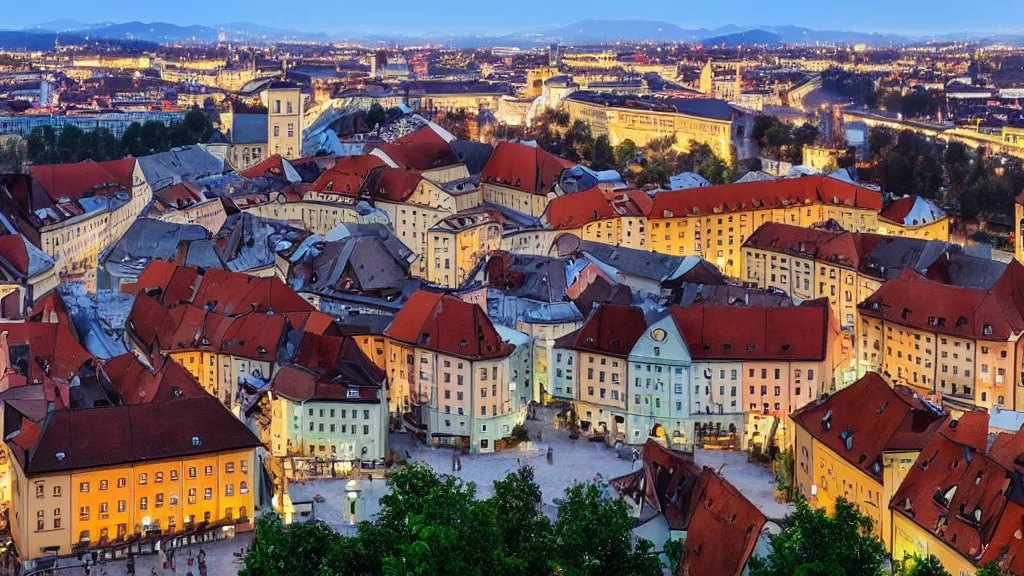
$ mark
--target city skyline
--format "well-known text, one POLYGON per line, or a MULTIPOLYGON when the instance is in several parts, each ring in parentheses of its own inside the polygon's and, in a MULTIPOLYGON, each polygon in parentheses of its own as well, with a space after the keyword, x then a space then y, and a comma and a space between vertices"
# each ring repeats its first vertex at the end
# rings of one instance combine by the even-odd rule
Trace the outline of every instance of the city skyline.
POLYGON ((795 26, 821 30, 841 30, 922 36, 958 33, 1012 33, 1021 31, 1023 27, 1004 24, 1024 21, 1024 4, 1004 6, 998 19, 983 11, 961 11, 962 5, 954 0, 905 0, 894 4, 880 0, 867 0, 854 12, 835 9, 823 11, 821 5, 810 0, 787 0, 779 9, 764 13, 762 4, 752 0, 727 0, 711 5, 697 4, 681 6, 668 0, 655 0, 641 13, 629 12, 609 0, 584 3, 578 0, 549 3, 538 0, 526 0, 512 8, 481 8, 478 4, 460 0, 446 2, 443 9, 424 13, 411 2, 400 0, 386 15, 379 13, 375 5, 344 6, 345 14, 333 22, 316 16, 323 6, 309 0, 297 0, 286 13, 274 13, 275 5, 267 0, 253 0, 244 4, 236 2, 211 14, 208 5, 197 0, 182 0, 180 9, 170 13, 158 7, 116 0, 99 7, 66 0, 53 0, 48 20, 26 5, 8 6, 4 29, 24 29, 62 18, 92 25, 105 22, 164 22, 183 26, 216 23, 248 22, 260 26, 339 35, 369 33, 382 35, 420 33, 495 34, 544 31, 588 19, 663 21, 687 29, 724 27, 795 26))

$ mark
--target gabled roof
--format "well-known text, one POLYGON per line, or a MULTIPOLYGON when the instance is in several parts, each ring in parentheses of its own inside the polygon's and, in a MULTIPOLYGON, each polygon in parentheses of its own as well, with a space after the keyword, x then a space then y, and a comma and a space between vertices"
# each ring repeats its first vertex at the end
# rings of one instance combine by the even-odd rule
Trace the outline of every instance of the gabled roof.
POLYGON ((778 307, 693 305, 685 307, 672 306, 669 312, 689 346, 693 360, 713 359, 772 360, 825 360, 830 334, 830 308, 825 300, 814 300, 795 307, 778 307))
POLYGON ((622 358, 627 358, 637 341, 642 337, 647 325, 643 310, 637 307, 628 307, 605 304, 598 307, 590 316, 581 328, 572 334, 571 340, 566 347, 574 350, 622 358))
POLYGON ((102 195, 122 191, 131 193, 132 187, 132 174, 136 162, 134 158, 102 162, 87 161, 71 164, 39 165, 30 166, 29 170, 34 178, 54 202, 60 202, 62 198, 77 200, 89 195, 102 195))
POLYGON ((195 180, 209 176, 218 175, 224 171, 224 162, 197 145, 191 145, 171 149, 171 150, 138 158, 138 163, 148 183, 154 191, 179 183, 185 180, 195 180))
POLYGON ((0 236, 0 262, 13 276, 27 279, 53 267, 55 263, 51 257, 32 244, 21 234, 8 234, 0 236))
POLYGON ((417 130, 392 142, 378 145, 371 154, 382 157, 391 167, 423 171, 459 163, 448 142, 429 126, 424 126, 417 130))
POLYGON ((172 400, 185 397, 205 397, 207 394, 191 374, 181 365, 165 356, 157 356, 153 358, 154 366, 142 361, 135 353, 127 353, 107 360, 103 365, 104 370, 125 404, 139 404, 172 400))
POLYGON ((281 369, 274 378, 273 387, 275 392, 294 401, 331 400, 366 403, 378 403, 382 400, 381 393, 386 376, 360 349, 353 338, 316 335, 307 333, 300 342, 294 363, 281 369))
POLYGON ((481 173, 481 183, 490 183, 514 188, 535 194, 546 195, 553 187, 562 171, 573 166, 572 163, 548 153, 539 147, 510 142, 500 142, 495 149, 481 173))
POLYGON ((279 154, 275 154, 270 156, 253 166, 247 169, 238 172, 238 174, 244 178, 251 180, 262 178, 281 178, 292 183, 297 183, 302 181, 301 177, 292 165, 279 154))
POLYGON ((707 216, 715 214, 767 209, 773 209, 803 205, 814 205, 827 204, 878 211, 882 208, 881 195, 877 192, 825 176, 809 176, 800 178, 730 184, 675 191, 660 192, 654 196, 654 204, 649 217, 655 219, 700 215, 707 216))
POLYGON ((653 206, 651 198, 645 193, 639 190, 612 190, 606 191, 596 186, 587 190, 557 197, 549 202, 542 220, 556 230, 581 228, 591 222, 624 217, 646 217, 653 206))
POLYGON ((502 339, 484 310, 478 306, 447 295, 419 290, 412 294, 386 330, 385 335, 405 343, 447 354, 475 359, 494 359, 508 356, 514 347, 502 339))
POLYGON ((902 226, 911 227, 923 226, 947 218, 946 214, 934 203, 919 196, 906 196, 891 203, 878 214, 881 219, 896 223, 902 226))
POLYGON ((765 515, 736 488, 710 468, 704 468, 694 489, 690 506, 692 514, 688 524, 683 553, 679 562, 678 576, 701 576, 713 574, 717 576, 741 576, 756 546, 767 521, 765 515))
POLYGON ((411 196, 422 178, 422 172, 398 168, 385 168, 375 174, 376 178, 369 181, 368 188, 371 196, 376 199, 393 202, 404 202, 411 196))
POLYGON ((926 402, 905 386, 892 387, 877 373, 869 372, 859 380, 828 397, 806 406, 791 415, 792 421, 850 464, 881 482, 883 468, 881 456, 885 450, 920 450, 932 435, 942 427, 947 418, 937 407, 926 402))
POLYGON ((331 168, 322 172, 313 184, 312 189, 318 191, 332 192, 347 196, 357 197, 364 182, 373 169, 386 166, 385 162, 377 156, 371 155, 358 155, 339 158, 336 164, 331 168))
POLYGON ((887 281, 874 293, 857 306, 861 314, 925 331, 984 340, 1006 340, 1024 331, 1024 266, 1014 261, 1010 263, 990 290, 986 290, 947 285, 932 281, 908 269, 904 269, 899 278, 887 281))
POLYGON ((1024 566, 1024 546, 1019 537, 1023 507, 1021 501, 1023 484, 1019 471, 1001 465, 997 459, 973 447, 962 444, 942 433, 934 435, 923 449, 893 497, 889 508, 896 514, 902 515, 918 525, 976 566, 992 561, 1001 561, 1013 568, 1010 573, 1019 574, 1024 566))

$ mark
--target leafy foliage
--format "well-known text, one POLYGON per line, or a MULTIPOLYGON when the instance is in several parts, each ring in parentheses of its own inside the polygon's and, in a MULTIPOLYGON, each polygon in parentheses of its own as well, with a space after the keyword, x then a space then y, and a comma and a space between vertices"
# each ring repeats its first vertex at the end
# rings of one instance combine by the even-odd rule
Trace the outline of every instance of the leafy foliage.
POLYGON ((780 533, 770 537, 771 552, 764 558, 752 558, 749 564, 751 576, 880 576, 884 574, 882 567, 886 555, 883 543, 871 536, 872 523, 870 519, 860 514, 852 503, 841 498, 836 502, 834 513, 830 515, 824 509, 814 509, 804 500, 798 500, 794 513, 787 518, 786 526, 780 533))
POLYGON ((275 576, 285 574, 386 576, 438 575, 521 576, 546 575, 583 576, 613 574, 624 576, 660 576, 662 563, 652 551, 650 542, 642 541, 634 551, 631 545, 632 520, 624 502, 603 498, 599 487, 581 484, 568 490, 555 523, 539 512, 541 493, 528 466, 495 483, 492 498, 476 500, 476 486, 453 477, 440 477, 424 466, 411 464, 388 477, 391 493, 381 498, 381 510, 375 522, 362 522, 355 537, 342 536, 317 523, 286 526, 274 515, 258 519, 255 538, 245 557, 241 576, 275 576))
POLYGON ((49 126, 35 127, 27 139, 27 153, 29 162, 37 164, 81 162, 85 160, 102 161, 118 159, 129 156, 136 157, 168 150, 173 147, 207 142, 213 134, 213 128, 203 111, 195 109, 186 113, 183 120, 168 127, 159 121, 148 121, 143 124, 133 123, 128 126, 119 141, 108 129, 100 128, 86 132, 73 125, 64 127, 59 135, 49 126))
POLYGON ((951 576, 949 572, 944 568, 940 560, 934 556, 930 556, 923 558, 915 554, 914 556, 907 555, 901 560, 894 560, 892 576, 951 576))

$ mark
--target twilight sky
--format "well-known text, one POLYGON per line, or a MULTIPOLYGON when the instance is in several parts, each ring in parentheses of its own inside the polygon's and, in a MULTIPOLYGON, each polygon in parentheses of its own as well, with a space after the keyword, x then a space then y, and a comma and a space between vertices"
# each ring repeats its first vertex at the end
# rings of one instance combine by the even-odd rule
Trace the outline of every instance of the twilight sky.
POLYGON ((47 0, 44 9, 32 2, 0 0, 0 28, 16 29, 59 18, 68 18, 88 23, 107 21, 161 21, 184 25, 247 22, 261 25, 338 33, 347 31, 400 32, 509 32, 549 28, 587 18, 657 20, 671 22, 684 28, 715 27, 728 24, 747 25, 777 25, 790 24, 817 29, 917 33, 1024 31, 1024 0, 1009 0, 992 4, 982 9, 969 9, 964 0, 860 0, 844 2, 825 0, 648 0, 636 4, 619 0, 517 0, 502 2, 491 0, 386 0, 382 1, 322 0, 176 0, 172 2, 141 2, 137 0, 108 0, 89 2, 78 0, 47 0))

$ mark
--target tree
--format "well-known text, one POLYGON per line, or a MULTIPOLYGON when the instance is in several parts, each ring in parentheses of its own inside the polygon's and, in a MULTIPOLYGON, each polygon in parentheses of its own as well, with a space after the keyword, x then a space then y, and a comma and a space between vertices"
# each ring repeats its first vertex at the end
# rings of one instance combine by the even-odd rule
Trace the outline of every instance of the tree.
POLYGON ((558 517, 553 526, 555 572, 568 576, 602 576, 612 574, 626 576, 659 575, 663 572, 660 560, 651 553, 652 544, 644 539, 633 549, 630 535, 634 522, 624 500, 603 498, 600 487, 590 484, 577 484, 567 489, 565 498, 559 508, 558 517))
POLYGON ((787 518, 785 528, 779 533, 770 537, 771 552, 766 556, 749 560, 750 576, 880 576, 884 574, 882 568, 886 553, 882 542, 871 536, 872 523, 870 519, 860 514, 852 503, 840 497, 836 502, 834 513, 828 514, 824 509, 814 509, 803 499, 797 500, 795 512, 787 518))
POLYGON ((570 127, 565 136, 565 142, 566 148, 564 151, 564 156, 574 161, 588 160, 592 157, 595 140, 591 133, 590 124, 581 119, 577 119, 570 127))
POLYGON ((669 538, 665 543, 663 547, 663 553, 668 560, 669 571, 673 574, 677 574, 679 567, 679 562, 685 549, 685 539, 677 539, 669 538))
POLYGON ((639 187, 644 187, 649 185, 653 185, 659 187, 667 187, 668 182, 671 172, 669 166, 659 161, 649 161, 643 168, 637 177, 636 185, 639 187))
POLYGON ((145 151, 142 155, 158 153, 169 149, 168 127, 160 121, 151 120, 144 123, 141 128, 140 140, 143 148, 145 151))
POLYGON ((120 143, 110 130, 105 128, 98 128, 83 134, 80 139, 78 149, 72 158, 62 158, 62 161, 70 161, 77 162, 89 159, 98 162, 122 158, 120 143))
POLYGON ((624 502, 603 498, 599 487, 579 485, 569 490, 554 525, 539 510, 541 495, 530 467, 523 468, 494 484, 493 496, 485 500, 476 499, 476 485, 449 476, 439 477, 427 467, 411 463, 388 476, 389 493, 380 499, 381 510, 374 522, 360 522, 355 536, 344 537, 317 523, 285 526, 272 514, 257 520, 255 537, 245 556, 241 576, 277 576, 287 574, 384 576, 447 575, 502 576, 584 576, 610 574, 621 576, 660 576, 661 563, 647 540, 631 547, 633 521, 624 502))
POLYGON ((374 102, 366 113, 365 120, 368 126, 372 129, 378 126, 382 126, 386 123, 387 117, 386 111, 381 104, 374 102))
POLYGON ((903 107, 903 97, 901 92, 897 90, 890 90, 885 93, 880 100, 881 107, 888 112, 902 113, 903 107))
POLYGON ((24 166, 27 159, 26 154, 26 144, 17 137, 12 137, 5 140, 0 146, 0 174, 15 174, 23 172, 24 166))
POLYGON ((135 157, 139 157, 150 153, 146 148, 142 138, 142 125, 137 122, 132 122, 125 130, 121 138, 121 150, 124 155, 135 157))
POLYGON ((914 554, 913 556, 907 555, 901 560, 894 560, 892 576, 951 576, 937 557, 930 555, 926 558, 914 554))
POLYGON ((47 125, 34 128, 30 133, 27 142, 27 151, 29 161, 35 164, 43 164, 55 162, 56 155, 57 139, 56 134, 52 127, 47 125))
POLYGON ((979 568, 974 576, 1004 576, 1004 573, 997 562, 993 561, 979 567, 979 568))
POLYGON ((56 154, 55 162, 76 162, 83 149, 83 137, 84 133, 79 127, 72 125, 63 127, 57 139, 56 154))
POLYGON ((624 168, 628 163, 636 161, 638 151, 638 148, 634 141, 630 139, 625 139, 614 149, 615 163, 620 170, 624 168))
POLYGON ((960 196, 964 190, 967 184, 967 179, 970 173, 971 165, 971 160, 968 148, 962 143, 958 141, 952 141, 946 147, 943 157, 943 166, 949 185, 950 195, 955 198, 960 196))
POLYGON ((603 170, 614 169, 616 165, 616 158, 615 152, 611 146, 607 135, 601 135, 594 140, 592 156, 591 157, 591 167, 595 170, 603 170))

